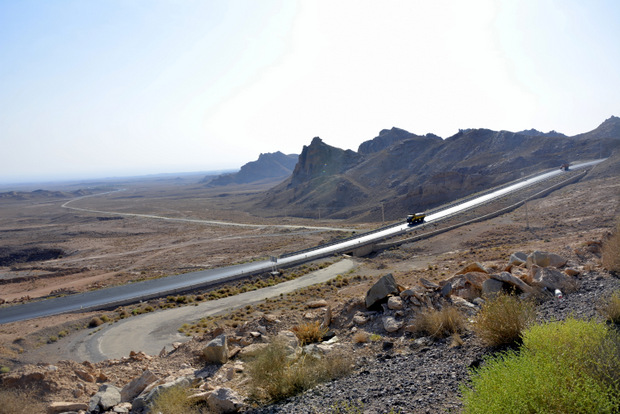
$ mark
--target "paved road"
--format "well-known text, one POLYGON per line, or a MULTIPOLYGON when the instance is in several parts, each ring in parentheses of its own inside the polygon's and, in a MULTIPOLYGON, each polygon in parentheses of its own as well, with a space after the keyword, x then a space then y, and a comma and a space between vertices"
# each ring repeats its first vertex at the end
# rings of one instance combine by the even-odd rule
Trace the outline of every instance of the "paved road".
POLYGON ((300 288, 327 281, 354 268, 356 264, 354 260, 344 259, 323 269, 305 275, 297 279, 281 283, 277 285, 213 301, 202 302, 196 306, 187 306, 140 315, 111 324, 107 324, 105 328, 91 335, 89 330, 83 332, 70 338, 69 345, 65 348, 68 352, 66 357, 77 361, 86 360, 96 362, 107 359, 116 359, 129 355, 130 351, 142 351, 151 355, 157 355, 164 346, 170 351, 172 342, 183 342, 191 339, 176 331, 185 323, 190 323, 207 316, 226 312, 263 301, 267 298, 276 297, 283 293, 291 292, 300 288))
MULTIPOLYGON (((0 309, 0 324, 80 310, 99 309, 177 293, 213 284, 271 270, 273 263, 269 261, 261 261, 241 265, 177 275, 84 293, 13 306, 0 309)), ((277 259, 279 266, 291 266, 339 253, 348 252, 357 247, 387 239, 415 229, 404 223, 364 234, 357 237, 277 259)), ((529 178, 517 183, 427 216, 425 222, 430 223, 441 220, 494 199, 562 173, 563 172, 558 169, 529 178)), ((571 166, 572 169, 588 168, 605 160, 596 160, 589 162, 571 166)))

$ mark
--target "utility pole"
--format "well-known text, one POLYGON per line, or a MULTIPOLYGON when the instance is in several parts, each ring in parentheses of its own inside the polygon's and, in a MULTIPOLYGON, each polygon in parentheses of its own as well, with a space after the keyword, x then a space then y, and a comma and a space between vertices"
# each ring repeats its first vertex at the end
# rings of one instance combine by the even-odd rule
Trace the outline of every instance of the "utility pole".
POLYGON ((529 229, 529 224, 528 211, 528 207, 527 200, 525 200, 525 204, 526 220, 526 229, 529 229))

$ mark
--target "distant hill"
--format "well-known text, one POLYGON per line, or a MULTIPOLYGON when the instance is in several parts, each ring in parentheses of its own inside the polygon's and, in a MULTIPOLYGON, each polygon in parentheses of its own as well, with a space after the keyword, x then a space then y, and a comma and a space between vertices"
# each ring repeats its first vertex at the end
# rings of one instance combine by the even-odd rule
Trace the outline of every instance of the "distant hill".
POLYGON ((272 212, 286 209, 289 216, 318 217, 320 211, 321 218, 353 218, 361 220, 380 220, 379 206, 383 203, 386 219, 395 219, 413 211, 422 211, 493 186, 517 179, 536 171, 558 167, 563 163, 609 156, 620 149, 620 118, 612 117, 592 131, 572 137, 557 132, 541 133, 535 130, 515 132, 481 129, 466 129, 444 140, 432 134, 421 136, 396 128, 381 131, 378 137, 360 144, 358 151, 344 150, 328 145, 316 136, 303 150, 291 176, 259 197, 255 202, 254 211, 272 212))
POLYGON ((285 179, 286 177, 290 176, 298 160, 298 155, 294 154, 286 155, 279 151, 274 153, 270 153, 260 154, 258 160, 243 165, 239 171, 234 173, 220 175, 214 178, 209 176, 205 178, 202 182, 211 187, 235 184, 244 184, 267 180, 285 179))

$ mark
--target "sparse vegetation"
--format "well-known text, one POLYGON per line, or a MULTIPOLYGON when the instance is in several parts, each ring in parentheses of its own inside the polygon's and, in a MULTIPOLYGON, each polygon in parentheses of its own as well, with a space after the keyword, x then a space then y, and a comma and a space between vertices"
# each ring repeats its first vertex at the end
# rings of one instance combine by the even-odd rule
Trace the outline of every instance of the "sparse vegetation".
POLYGON ((0 414, 28 414, 36 412, 45 412, 45 406, 36 397, 34 392, 30 390, 18 389, 0 389, 0 414), (24 404, 27 400, 28 404, 24 404))
POLYGON ((461 313, 454 306, 446 306, 440 310, 432 309, 422 312, 416 319, 414 326, 416 332, 424 333, 433 337, 434 338, 442 338, 450 335, 457 334, 465 329, 465 319, 461 313))
POLYGON ((99 326, 103 324, 104 323, 102 319, 99 317, 93 317, 90 321, 88 325, 89 328, 94 328, 99 326))
POLYGON ((488 346, 496 346, 512 344, 520 340, 522 332, 535 320, 535 307, 533 303, 528 301, 523 301, 516 297, 511 295, 501 294, 485 303, 476 318, 473 329, 480 339, 488 346))
POLYGON ((175 386, 163 390, 155 399, 150 412, 165 414, 177 414, 181 413, 194 414, 199 414, 202 412, 199 406, 187 398, 190 394, 190 388, 180 386, 175 386))
POLYGON ((523 334, 523 347, 518 351, 510 350, 490 359, 478 370, 473 373, 470 383, 462 388, 465 413, 547 412, 582 413, 615 413, 620 405, 620 383, 618 371, 620 367, 620 340, 618 333, 597 322, 569 319, 563 322, 553 322, 529 327, 523 334))
POLYGON ((620 218, 618 218, 616 226, 612 233, 604 242, 602 247, 601 258, 603 267, 613 273, 620 274, 620 218))
POLYGON ((299 340, 302 346, 308 344, 313 343, 320 342, 325 334, 328 332, 328 328, 323 328, 318 321, 314 321, 292 327, 292 330, 295 334, 299 340))
POLYGON ((602 301, 600 309, 601 314, 609 321, 616 324, 620 324, 620 290, 615 292, 608 298, 602 301))
POLYGON ((343 376, 350 372, 352 364, 348 356, 335 353, 325 357, 319 358, 307 355, 303 355, 297 358, 291 358, 287 350, 287 346, 283 341, 275 340, 262 350, 257 352, 253 358, 248 363, 248 372, 250 376, 251 396, 258 401, 266 402, 271 401, 277 401, 298 393, 310 388, 321 382, 343 376))

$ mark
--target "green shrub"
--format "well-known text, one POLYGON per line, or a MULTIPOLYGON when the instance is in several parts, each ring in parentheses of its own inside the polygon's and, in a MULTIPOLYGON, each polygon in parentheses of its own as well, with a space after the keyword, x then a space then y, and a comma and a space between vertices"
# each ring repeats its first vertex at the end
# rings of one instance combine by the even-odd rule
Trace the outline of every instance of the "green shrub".
POLYGON ((186 414, 200 414, 201 411, 197 404, 188 399, 191 389, 181 386, 175 386, 166 389, 157 395, 149 412, 164 414, 177 414, 181 413, 186 414))
POLYGON ((465 319, 458 309, 452 306, 447 306, 439 310, 432 309, 421 313, 416 319, 414 323, 415 332, 423 332, 435 338, 441 338, 461 332, 465 329, 465 319))
POLYGON ((620 324, 620 291, 616 291, 607 299, 603 301, 600 310, 601 314, 609 321, 616 324, 620 324))
POLYGON ((490 359, 479 369, 473 372, 469 383, 461 387, 465 413, 614 413, 620 406, 620 384, 618 380, 620 364, 620 340, 617 333, 608 329, 605 325, 597 322, 569 319, 563 322, 555 322, 533 326, 523 332, 523 347, 518 351, 510 350, 490 359))
POLYGON ((535 320, 535 307, 533 303, 528 301, 523 301, 514 296, 502 294, 486 302, 482 307, 476 318, 473 329, 476 334, 486 345, 491 346, 510 345, 520 340, 521 334, 525 328, 535 320))
POLYGON ((250 390, 252 398, 258 401, 278 401, 306 390, 322 382, 346 375, 351 369, 351 361, 348 356, 340 354, 334 354, 320 358, 304 355, 297 357, 290 355, 288 346, 284 341, 275 340, 266 347, 255 353, 253 357, 248 363, 248 373, 250 377, 250 390))

